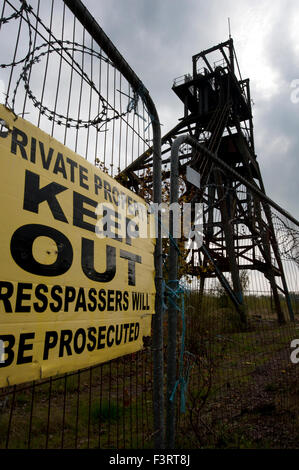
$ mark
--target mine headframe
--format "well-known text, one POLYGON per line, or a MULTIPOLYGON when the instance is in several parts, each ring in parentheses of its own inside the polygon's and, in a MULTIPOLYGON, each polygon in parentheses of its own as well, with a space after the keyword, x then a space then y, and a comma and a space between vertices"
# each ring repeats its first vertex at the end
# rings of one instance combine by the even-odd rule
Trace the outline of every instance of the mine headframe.
MULTIPOLYGON (((184 75, 174 80, 172 89, 184 105, 184 113, 178 124, 162 138, 162 161, 164 181, 168 181, 170 173, 170 152, 173 141, 181 134, 187 134, 191 136, 226 163, 228 169, 218 166, 199 152, 187 145, 180 149, 180 176, 184 182, 181 192, 181 201, 202 204, 202 216, 203 248, 191 248, 188 257, 190 274, 201 277, 202 289, 206 278, 216 276, 224 286, 228 284, 223 273, 230 273, 232 296, 242 306, 242 284, 240 278, 240 270, 254 270, 259 272, 269 281, 279 321, 283 323, 285 319, 281 306, 279 294, 284 294, 286 298, 290 317, 294 316, 288 299, 289 293, 275 235, 270 207, 252 191, 236 175, 240 175, 260 191, 265 192, 261 174, 255 153, 253 129, 253 123, 249 79, 242 79, 232 39, 192 56, 192 73, 184 75), (200 174, 200 188, 195 187, 186 177, 187 166, 200 174), (215 270, 205 269, 212 263, 215 270)), ((122 172, 121 177, 125 176, 128 186, 137 191, 143 181, 138 176, 152 167, 152 153, 149 149, 122 172)), ((151 192, 151 182, 147 181, 148 189, 151 192)))

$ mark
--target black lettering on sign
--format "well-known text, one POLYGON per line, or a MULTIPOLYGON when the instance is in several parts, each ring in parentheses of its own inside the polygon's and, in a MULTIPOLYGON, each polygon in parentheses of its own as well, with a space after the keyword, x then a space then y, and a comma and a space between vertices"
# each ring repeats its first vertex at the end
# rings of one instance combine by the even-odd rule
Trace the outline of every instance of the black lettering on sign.
POLYGON ((100 303, 98 304, 98 308, 100 311, 104 311, 106 308, 106 291, 104 289, 100 289, 100 292, 99 290, 98 295, 100 303))
POLYGON ((114 203, 117 206, 119 206, 120 201, 120 197, 118 189, 115 187, 113 187, 112 191, 112 195, 114 203))
POLYGON ((87 348, 90 352, 94 350, 96 346, 96 331, 97 331, 95 327, 89 327, 88 330, 88 338, 90 342, 90 343, 87 344, 87 348))
POLYGON ((49 305, 52 312, 59 312, 62 308, 62 299, 59 294, 61 294, 63 291, 61 286, 57 285, 56 285, 52 287, 51 291, 51 295, 52 299, 57 303, 51 302, 49 305))
POLYGON ((59 349, 59 357, 63 357, 64 355, 64 349, 66 349, 67 355, 72 355, 72 352, 70 344, 72 339, 72 337, 73 335, 71 330, 61 330, 60 342, 59 349))
POLYGON ((76 294, 76 290, 74 287, 70 286, 66 286, 65 293, 65 298, 64 311, 67 312, 68 312, 69 304, 73 302, 75 300, 76 294))
POLYGON ((121 218, 118 212, 116 212, 112 209, 108 207, 104 206, 103 207, 103 231, 105 235, 105 237, 115 239, 121 242, 122 238, 117 233, 116 229, 121 229, 121 225, 116 221, 121 218))
POLYGON ((123 325, 116 325, 115 342, 116 345, 120 345, 121 341, 122 341, 123 325))
POLYGON ((75 181, 74 168, 77 168, 78 164, 76 162, 69 158, 66 159, 67 162, 70 166, 70 178, 71 182, 74 182, 75 181))
POLYGON ((4 342, 4 349, 6 357, 4 361, 0 361, 0 368, 2 367, 6 367, 12 364, 12 363, 14 359, 14 353, 13 349, 15 342, 15 338, 13 335, 7 334, 9 335, 0 335, 0 340, 4 342))
POLYGON ((73 198, 73 225, 95 233, 95 225, 89 223, 83 220, 83 216, 85 215, 94 219, 97 220, 97 216, 95 212, 88 210, 83 204, 87 204, 95 208, 97 207, 98 203, 95 201, 81 194, 74 191, 73 198))
POLYGON ((74 351, 76 354, 80 354, 84 351, 86 343, 86 333, 84 329, 82 328, 77 329, 74 336, 74 342, 73 347, 74 345, 74 351))
POLYGON ((105 336, 106 326, 100 326, 98 329, 98 342, 97 349, 101 349, 105 348, 105 344, 101 343, 103 342, 101 341, 105 339, 105 336))
POLYGON ((139 238, 139 227, 136 221, 130 219, 126 217, 126 244, 131 245, 132 245, 131 239, 134 238, 139 238))
POLYGON ((19 227, 14 233, 11 239, 10 247, 12 256, 17 265, 26 271, 36 275, 47 276, 56 276, 61 275, 68 271, 73 262, 73 251, 71 243, 65 235, 56 229, 44 225, 34 224, 29 224, 19 227), (57 257, 56 261, 49 265, 42 264, 35 260, 33 256, 32 249, 34 241, 41 236, 48 237, 55 241, 57 248, 57 257))
POLYGON ((88 175, 87 177, 88 169, 80 165, 79 166, 79 180, 80 186, 88 190, 89 188, 89 186, 83 182, 85 181, 83 180, 88 181, 88 175))
POLYGON ((46 156, 43 143, 39 141, 40 152, 42 161, 42 164, 44 169, 49 170, 50 164, 53 156, 54 150, 54 149, 50 147, 48 153, 48 155, 46 156))
POLYGON ((110 183, 105 180, 104 181, 104 196, 105 200, 110 200, 108 201, 112 203, 111 191, 111 187, 110 183))
POLYGON ((40 188, 39 183, 40 179, 39 175, 32 172, 26 169, 25 176, 25 183, 24 198, 23 209, 31 212, 38 213, 39 209, 39 204, 46 201, 52 213, 53 217, 57 220, 68 223, 67 219, 59 203, 56 198, 56 195, 66 190, 67 188, 59 184, 54 182, 50 183, 42 188, 40 188))
POLYGON ((89 279, 98 282, 109 282, 115 277, 116 269, 116 251, 115 247, 110 246, 106 244, 106 271, 100 273, 95 270, 94 263, 94 241, 82 237, 81 265, 84 273, 89 279))
POLYGON ((61 173, 64 179, 67 179, 67 175, 64 161, 63 156, 60 152, 58 152, 53 172, 55 174, 61 173))
POLYGON ((127 311, 129 306, 129 293, 126 291, 124 291, 123 298, 124 303, 123 304, 123 310, 127 311))
POLYGON ((137 340, 139 335, 140 327, 139 323, 137 322, 135 326, 135 333, 134 338, 135 342, 137 340))
POLYGON ((49 352, 51 348, 52 350, 57 345, 58 339, 58 333, 55 331, 47 331, 45 335, 44 350, 43 356, 43 360, 47 360, 49 356, 49 352))
POLYGON ((12 283, 11 282, 1 281, 0 284, 0 300, 2 300, 4 305, 5 312, 8 313, 12 313, 12 308, 11 303, 9 299, 12 296, 14 288, 12 283))
POLYGON ((102 182, 101 178, 97 175, 95 173, 94 178, 95 194, 98 195, 99 191, 99 189, 102 189, 102 182))
POLYGON ((24 356, 25 351, 29 351, 33 349, 33 345, 32 343, 28 344, 26 344, 26 340, 34 339, 35 335, 35 333, 31 332, 33 333, 24 333, 20 334, 19 345, 17 359, 17 364, 20 364, 31 363, 33 358, 32 356, 24 356))
POLYGON ((122 292, 117 290, 115 293, 115 311, 122 311, 122 302, 121 304, 122 298, 122 292))
POLYGON ((48 301, 47 297, 43 292, 47 293, 48 292, 48 288, 47 285, 43 284, 38 284, 35 290, 35 295, 37 299, 41 301, 41 304, 37 303, 39 302, 34 302, 33 305, 35 311, 38 312, 42 313, 43 312, 46 310, 48 305, 48 301))
POLYGON ((35 138, 33 137, 31 137, 31 143, 30 160, 33 163, 37 162, 36 161, 36 144, 37 142, 35 138))
POLYGON ((114 337, 111 337, 110 334, 111 333, 115 331, 114 325, 110 325, 108 328, 107 333, 107 346, 110 347, 113 345, 114 341, 114 337))
POLYGON ((130 324, 129 337, 129 342, 132 342, 134 339, 134 323, 132 323, 130 324))
POLYGON ((26 300, 30 300, 31 298, 31 294, 29 293, 25 293, 24 290, 26 289, 31 290, 32 288, 32 284, 30 283, 18 283, 17 290, 16 304, 15 308, 15 312, 22 312, 20 313, 30 312, 31 308, 30 305, 23 305, 23 301, 26 300))
POLYGON ((96 289, 92 288, 88 290, 88 297, 91 302, 92 303, 88 303, 88 310, 92 312, 96 310, 97 305, 96 294, 97 293, 96 289))
POLYGON ((125 334, 124 343, 128 342, 127 341, 127 331, 129 327, 129 324, 127 323, 123 325, 125 332, 125 334))
POLYGON ((133 254, 124 250, 120 250, 120 257, 128 260, 128 284, 131 285, 136 285, 135 264, 136 263, 142 263, 142 260, 141 256, 133 254))
POLYGON ((28 138, 26 134, 20 130, 15 127, 14 126, 12 133, 11 149, 11 153, 12 153, 16 155, 18 146, 21 153, 22 158, 28 160, 25 148, 26 147, 28 142, 28 138))
POLYGON ((114 303, 115 299, 114 298, 115 292, 116 291, 108 289, 107 302, 107 310, 110 311, 114 311, 114 303))
POLYGON ((74 311, 77 312, 80 310, 78 309, 82 309, 82 311, 86 311, 86 303, 85 292, 83 287, 80 287, 78 293, 75 307, 74 311))

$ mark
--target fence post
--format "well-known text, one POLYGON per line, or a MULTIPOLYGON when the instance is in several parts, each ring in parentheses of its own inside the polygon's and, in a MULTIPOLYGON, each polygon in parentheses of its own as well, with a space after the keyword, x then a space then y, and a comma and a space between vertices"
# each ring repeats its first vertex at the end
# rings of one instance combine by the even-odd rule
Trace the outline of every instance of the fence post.
MULTIPOLYGON (((169 246, 169 273, 168 284, 170 288, 168 295, 169 300, 168 305, 168 333, 167 354, 168 358, 167 363, 167 403, 166 408, 167 412, 166 423, 166 447, 172 450, 175 446, 175 414, 176 402, 175 397, 170 401, 176 382, 176 354, 177 318, 177 312, 175 292, 178 287, 178 262, 177 241, 174 237, 174 223, 178 223, 174 220, 173 211, 170 211, 169 220, 170 248, 169 246)), ((171 150, 170 189, 170 204, 174 203, 178 204, 178 187, 179 165, 178 153, 181 140, 179 138, 174 141, 171 150)))

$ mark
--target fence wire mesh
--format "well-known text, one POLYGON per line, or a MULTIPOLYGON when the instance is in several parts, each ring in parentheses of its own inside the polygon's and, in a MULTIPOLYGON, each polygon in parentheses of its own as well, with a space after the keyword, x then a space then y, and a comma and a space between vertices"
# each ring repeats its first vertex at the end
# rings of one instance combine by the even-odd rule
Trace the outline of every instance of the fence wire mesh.
MULTIPOLYGON (((2 0, 0 10, 1 57, 0 62, 0 102, 13 111, 16 118, 23 117, 113 177, 130 164, 152 144, 152 116, 148 111, 142 98, 142 90, 137 94, 128 81, 62 0, 39 1, 2 0)), ((11 387, 0 389, 0 448, 142 448, 153 445, 153 420, 152 399, 153 373, 152 352, 149 347, 137 353, 85 370, 11 387)))
POLYGON ((29 2, 4 0, 1 10, 0 26, 1 30, 1 63, 0 100, 17 115, 25 118, 79 154, 107 171, 111 176, 115 176, 148 148, 152 141, 151 119, 140 96, 133 91, 132 87, 73 14, 69 10, 62 0, 43 2, 36 0, 29 2))
POLYGON ((2 389, 0 393, 1 412, 0 435, 0 448, 13 449, 46 449, 127 448, 131 449, 152 447, 153 429, 152 406, 152 386, 153 376, 151 351, 146 349, 137 353, 87 369, 52 378, 2 389))
MULTIPOLYGON (((261 259, 258 238, 250 250, 245 247, 249 246, 244 237, 244 250, 237 251, 242 255, 238 261, 242 268, 240 274, 247 319, 246 326, 242 323, 233 303, 215 275, 208 276, 204 267, 201 276, 189 276, 185 286, 185 314, 187 323, 186 330, 184 366, 190 370, 186 401, 188 410, 182 416, 178 401, 177 418, 177 445, 184 447, 202 448, 298 448, 299 428, 298 361, 296 349, 299 330, 298 226, 271 206, 272 227, 266 226, 275 234, 289 295, 285 296, 285 288, 280 277, 275 277, 284 322, 278 313, 269 278, 262 272, 252 269, 252 259, 261 259)), ((234 234, 246 233, 246 229, 236 222, 234 234)), ((277 256, 271 250, 271 261, 278 269, 277 256)), ((226 272, 227 281, 231 282, 230 274, 226 272)), ((261 216, 266 220, 264 212, 261 216)))

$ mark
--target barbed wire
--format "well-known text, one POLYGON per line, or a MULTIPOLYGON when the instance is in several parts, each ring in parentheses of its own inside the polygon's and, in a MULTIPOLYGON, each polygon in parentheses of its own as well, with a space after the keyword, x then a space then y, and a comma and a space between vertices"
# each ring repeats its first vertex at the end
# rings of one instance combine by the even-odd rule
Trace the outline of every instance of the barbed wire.
POLYGON ((13 19, 17 19, 21 15, 24 10, 28 10, 29 7, 28 6, 25 0, 20 0, 21 2, 21 6, 19 10, 17 10, 9 16, 7 17, 1 17, 0 20, 0 25, 8 22, 13 19))
POLYGON ((25 22, 26 21, 28 28, 29 41, 27 54, 22 58, 16 61, 15 60, 9 63, 5 63, 0 64, 0 68, 4 68, 13 67, 18 65, 26 61, 28 58, 31 52, 33 42, 32 39, 32 34, 30 21, 29 17, 29 13, 32 11, 32 7, 25 2, 27 1, 21 0, 20 0, 22 4, 21 3, 21 8, 17 11, 16 11, 8 17, 1 17, 0 20, 0 26, 1 26, 10 22, 11 20, 16 19, 20 17, 20 22, 22 19, 22 15, 24 11, 26 18, 25 22))
POLYGON ((99 93, 95 84, 91 81, 86 73, 82 69, 78 63, 72 58, 73 66, 77 67, 79 72, 84 78, 92 89, 97 93, 102 105, 102 110, 98 115, 86 120, 72 118, 52 110, 48 107, 42 104, 33 93, 29 85, 29 79, 28 74, 31 70, 32 66, 40 62, 42 58, 54 52, 60 54, 68 51, 85 53, 104 61, 110 65, 114 65, 110 61, 101 54, 87 47, 74 42, 64 40, 66 41, 51 41, 41 44, 30 53, 31 59, 28 58, 18 79, 13 93, 12 106, 13 110, 15 107, 16 94, 21 81, 22 80, 28 96, 32 101, 35 107, 39 109, 42 115, 47 116, 49 120, 54 121, 59 125, 65 124, 68 127, 74 127, 78 128, 83 127, 87 128, 90 125, 95 125, 108 122, 112 119, 117 119, 126 114, 127 112, 119 113, 111 107, 106 99, 99 93), (115 112, 115 116, 109 117, 106 114, 111 110, 115 112), (49 49, 45 51, 41 50, 46 47, 49 49))
POLYGON ((273 223, 275 229, 276 237, 279 248, 281 255, 285 260, 294 261, 299 268, 299 230, 294 227, 292 227, 290 221, 283 220, 280 216, 272 213, 272 217, 273 223))
POLYGON ((89 77, 82 67, 74 58, 74 53, 88 54, 91 57, 104 62, 111 67, 115 67, 112 61, 99 52, 89 47, 74 41, 56 39, 52 40, 46 41, 33 48, 32 33, 31 29, 33 26, 30 20, 29 13, 33 14, 36 20, 46 31, 50 31, 39 16, 34 12, 32 6, 28 5, 24 0, 22 0, 21 8, 8 17, 3 18, 3 23, 7 23, 15 18, 22 17, 23 11, 26 15, 26 21, 29 31, 28 52, 22 59, 6 64, 0 64, 0 68, 14 67, 23 63, 23 67, 13 89, 11 103, 7 95, 7 103, 16 116, 16 96, 21 82, 24 82, 24 87, 28 97, 33 103, 34 107, 40 111, 40 114, 45 116, 51 121, 68 128, 72 127, 78 129, 93 126, 99 131, 110 121, 123 118, 132 112, 137 113, 139 94, 134 91, 132 97, 128 96, 128 101, 127 105, 123 111, 117 111, 100 92, 95 84, 89 77), (97 95, 101 105, 100 111, 93 117, 86 119, 81 119, 67 116, 63 113, 51 109, 39 100, 29 84, 32 67, 40 62, 44 57, 48 57, 53 52, 58 54, 71 68, 75 69, 78 74, 97 95))

